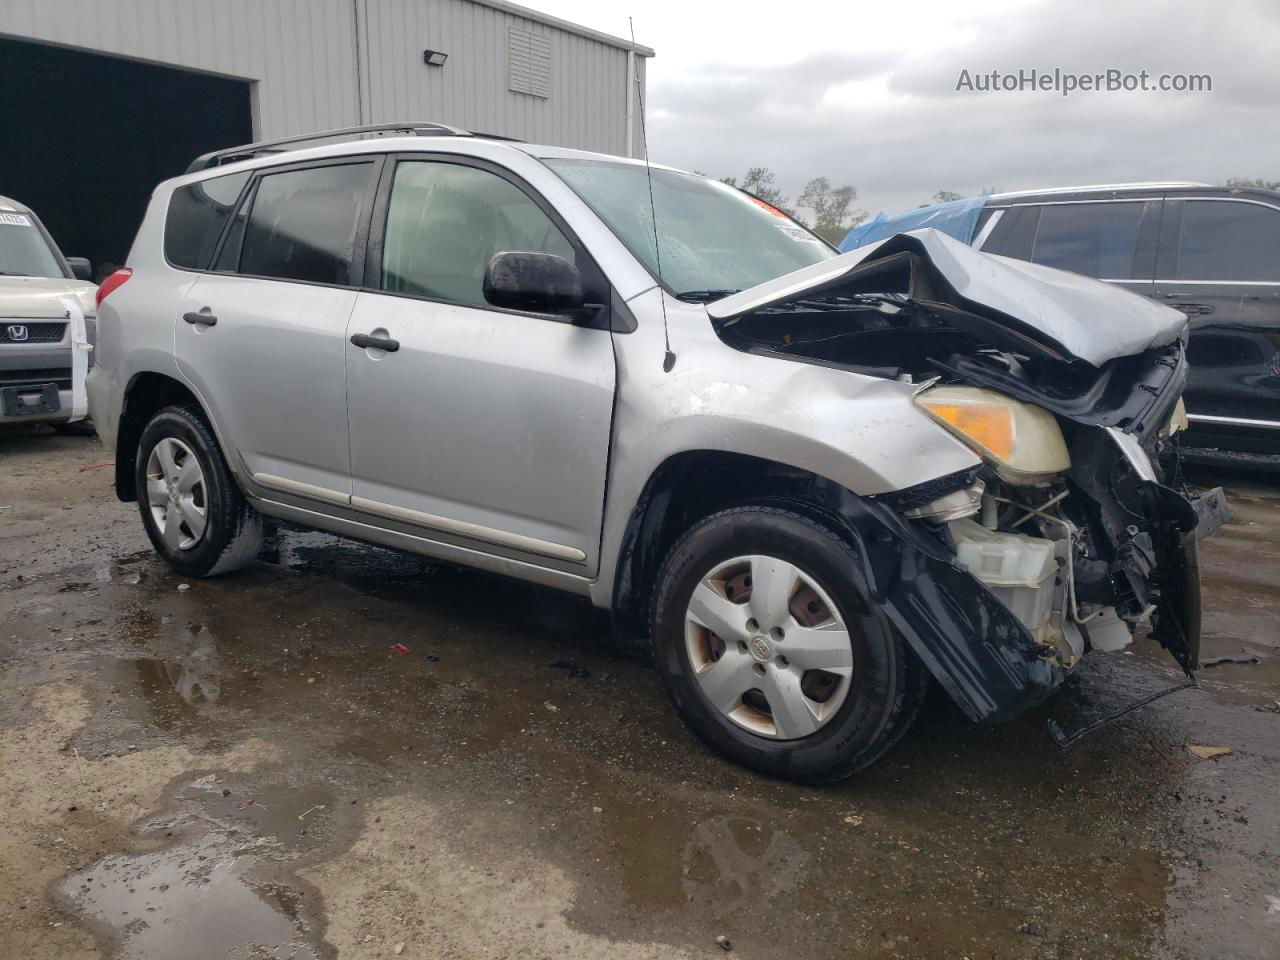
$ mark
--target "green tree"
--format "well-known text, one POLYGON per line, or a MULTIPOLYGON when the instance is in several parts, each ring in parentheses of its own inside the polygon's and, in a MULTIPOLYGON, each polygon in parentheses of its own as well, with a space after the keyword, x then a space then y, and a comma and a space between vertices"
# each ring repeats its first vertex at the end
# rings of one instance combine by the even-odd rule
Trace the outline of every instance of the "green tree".
POLYGON ((774 186, 775 174, 765 166, 750 167, 740 183, 734 176, 725 177, 722 182, 741 189, 776 207, 793 216, 794 212, 790 207, 790 200, 782 194, 781 189, 774 186))
POLYGON ((962 195, 952 191, 944 190, 940 190, 934 194, 930 204, 937 204, 950 202, 962 199, 962 195))
POLYGON ((857 189, 851 185, 833 188, 829 179, 823 175, 812 179, 807 183, 798 201, 799 207, 812 211, 812 230, 833 244, 838 244, 851 228, 862 222, 867 216, 865 211, 855 209, 854 204, 857 198, 857 189))

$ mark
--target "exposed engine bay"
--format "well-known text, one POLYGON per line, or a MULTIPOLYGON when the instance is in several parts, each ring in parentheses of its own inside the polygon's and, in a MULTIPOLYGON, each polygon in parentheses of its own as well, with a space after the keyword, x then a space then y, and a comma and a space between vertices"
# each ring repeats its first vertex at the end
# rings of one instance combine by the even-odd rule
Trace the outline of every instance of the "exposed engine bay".
POLYGON ((1012 292, 973 280, 983 265, 967 247, 962 255, 928 231, 892 237, 848 268, 804 288, 721 309, 716 330, 730 346, 919 385, 915 405, 981 455, 982 466, 874 499, 897 517, 879 517, 935 563, 913 558, 879 572, 886 610, 955 698, 976 720, 1008 715, 1037 698, 1024 695, 1029 688, 1050 691, 1088 650, 1117 651, 1148 632, 1167 648, 1190 677, 1198 667, 1200 616, 1197 540, 1226 515, 1220 490, 1205 498, 1191 497, 1181 475, 1176 435, 1187 424, 1180 398, 1186 379, 1185 318, 1152 302, 1083 278, 1022 264, 997 263, 990 269, 1012 292), (1115 322, 1130 306, 1146 328, 1133 353, 1113 355, 1098 321, 1115 322), (986 587, 977 600, 964 596, 964 578, 986 587), (1091 308, 1090 321, 1073 328, 1069 311, 1091 308))

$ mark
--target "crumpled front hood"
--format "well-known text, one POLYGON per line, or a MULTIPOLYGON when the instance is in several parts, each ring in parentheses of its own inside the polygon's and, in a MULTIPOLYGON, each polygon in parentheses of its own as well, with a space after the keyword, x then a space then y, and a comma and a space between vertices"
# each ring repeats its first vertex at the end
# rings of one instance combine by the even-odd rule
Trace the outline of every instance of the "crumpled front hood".
POLYGON ((85 316, 95 316, 95 284, 74 279, 0 276, 0 318, 43 319, 64 319, 67 315, 67 309, 63 302, 66 297, 76 298, 85 316))
POLYGON ((932 228, 901 233, 708 304, 707 311, 714 320, 727 323, 747 313, 808 294, 831 290, 870 264, 904 252, 919 256, 934 268, 943 289, 931 291, 930 300, 942 297, 948 304, 1032 340, 1066 359, 1079 359, 1098 367, 1110 360, 1168 344, 1182 336, 1188 324, 1184 314, 1121 288, 1069 272, 981 252, 932 228))

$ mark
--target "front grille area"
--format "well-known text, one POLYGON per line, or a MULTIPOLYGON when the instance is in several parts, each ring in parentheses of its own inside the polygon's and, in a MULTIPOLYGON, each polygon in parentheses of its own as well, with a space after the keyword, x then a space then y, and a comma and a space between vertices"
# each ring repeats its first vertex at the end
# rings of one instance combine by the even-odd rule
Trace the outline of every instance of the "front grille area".
POLYGON ((70 367, 56 367, 54 368, 36 368, 5 370, 0 370, 0 387, 38 385, 51 382, 56 384, 59 390, 67 390, 71 389, 72 372, 70 367))
POLYGON ((66 326, 66 322, 27 322, 19 320, 7 320, 0 317, 0 343, 24 343, 41 344, 58 343, 62 341, 66 326), (24 339, 14 336, 15 328, 25 328, 28 336, 24 339))

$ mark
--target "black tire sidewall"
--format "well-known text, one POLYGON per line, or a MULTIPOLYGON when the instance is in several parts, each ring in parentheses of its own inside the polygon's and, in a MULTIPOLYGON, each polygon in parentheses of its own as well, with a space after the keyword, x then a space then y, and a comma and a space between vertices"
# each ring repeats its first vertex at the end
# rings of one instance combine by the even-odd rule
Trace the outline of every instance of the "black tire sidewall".
POLYGON ((239 505, 240 496, 212 433, 200 417, 185 407, 168 407, 156 414, 147 425, 140 439, 135 465, 137 500, 144 527, 156 551, 178 572, 195 577, 204 576, 215 567, 236 532, 232 520, 239 505), (203 473, 206 497, 207 520, 204 538, 191 550, 175 550, 166 543, 151 514, 146 489, 146 467, 152 451, 160 440, 171 437, 182 441, 194 452, 203 473))
POLYGON ((856 557, 849 545, 820 524, 786 511, 764 507, 735 509, 710 518, 693 527, 672 550, 660 576, 654 602, 653 629, 655 657, 660 676, 683 718, 709 746, 736 762, 768 774, 792 779, 828 780, 847 775, 878 756, 901 694, 903 675, 902 652, 884 613, 871 603, 856 575, 856 557), (850 689, 836 716, 806 739, 778 742, 752 733, 734 723, 707 700, 693 676, 684 637, 687 603, 698 581, 720 563, 745 554, 769 555, 793 563, 814 579, 835 602, 852 638, 854 666, 850 689))

